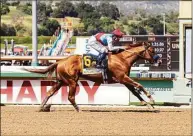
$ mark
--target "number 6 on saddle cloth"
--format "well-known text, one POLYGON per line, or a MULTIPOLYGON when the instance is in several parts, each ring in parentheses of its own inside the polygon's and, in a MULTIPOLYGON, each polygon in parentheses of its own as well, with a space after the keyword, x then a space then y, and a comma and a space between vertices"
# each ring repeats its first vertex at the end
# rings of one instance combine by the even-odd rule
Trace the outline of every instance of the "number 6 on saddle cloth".
POLYGON ((82 70, 83 74, 98 74, 102 73, 104 81, 104 83, 107 79, 107 74, 106 72, 108 67, 107 62, 108 61, 107 56, 106 59, 103 60, 102 65, 104 66, 100 67, 97 67, 97 64, 99 60, 98 61, 98 57, 97 55, 89 54, 83 54, 83 66, 82 70))

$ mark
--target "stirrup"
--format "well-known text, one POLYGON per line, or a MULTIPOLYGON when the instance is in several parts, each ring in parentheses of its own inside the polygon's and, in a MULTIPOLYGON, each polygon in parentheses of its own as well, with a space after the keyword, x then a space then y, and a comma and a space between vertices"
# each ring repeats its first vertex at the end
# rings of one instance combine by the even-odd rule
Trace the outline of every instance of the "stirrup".
POLYGON ((107 72, 106 74, 104 69, 103 68, 102 74, 103 78, 103 82, 105 83, 109 83, 108 82, 107 72))
POLYGON ((96 68, 100 68, 100 69, 104 67, 100 65, 96 65, 96 68))

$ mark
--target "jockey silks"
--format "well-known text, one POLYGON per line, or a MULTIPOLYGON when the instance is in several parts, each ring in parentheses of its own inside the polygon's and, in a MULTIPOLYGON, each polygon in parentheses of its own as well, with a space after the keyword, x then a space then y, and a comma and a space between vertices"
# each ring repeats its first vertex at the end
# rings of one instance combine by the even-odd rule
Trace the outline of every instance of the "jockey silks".
POLYGON ((107 45, 112 44, 112 38, 113 34, 111 34, 99 33, 95 35, 97 41, 103 45, 104 46, 109 46, 107 45))

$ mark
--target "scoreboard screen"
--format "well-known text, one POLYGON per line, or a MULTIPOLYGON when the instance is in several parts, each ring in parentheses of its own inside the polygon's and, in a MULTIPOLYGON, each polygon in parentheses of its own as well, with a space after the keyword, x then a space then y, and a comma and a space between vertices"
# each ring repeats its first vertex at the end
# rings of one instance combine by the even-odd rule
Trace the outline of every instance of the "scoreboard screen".
POLYGON ((149 67, 150 69, 150 71, 179 71, 179 36, 125 36, 121 41, 121 42, 125 42, 132 43, 146 41, 150 42, 151 44, 155 49, 156 54, 160 56, 162 60, 162 62, 161 66, 157 67, 149 64, 149 62, 145 60, 140 60, 136 62, 133 66, 134 67, 141 67, 139 66, 149 67))

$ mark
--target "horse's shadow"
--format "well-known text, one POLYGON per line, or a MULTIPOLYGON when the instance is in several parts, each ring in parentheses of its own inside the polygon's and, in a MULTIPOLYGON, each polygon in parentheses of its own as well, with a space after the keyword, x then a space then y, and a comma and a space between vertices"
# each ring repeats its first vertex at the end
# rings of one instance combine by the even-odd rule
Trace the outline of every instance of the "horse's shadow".
MULTIPOLYGON (((180 110, 165 110, 149 109, 135 109, 121 110, 117 110, 107 109, 103 110, 99 109, 98 110, 94 109, 81 109, 81 112, 86 112, 97 113, 101 113, 99 112, 104 113, 110 113, 108 112, 117 113, 125 112, 132 113, 163 113, 166 112, 164 113, 174 112, 172 113, 179 112, 184 112, 180 110)), ((51 110, 52 112, 55 111, 62 111, 71 112, 76 110, 73 109, 67 109, 69 110, 63 109, 54 109, 56 110, 51 110)))
POLYGON ((149 109, 145 110, 141 110, 137 109, 139 110, 81 110, 84 112, 128 112, 141 113, 154 113, 167 112, 183 112, 178 110, 179 111, 167 111, 153 110, 147 110, 149 109))

